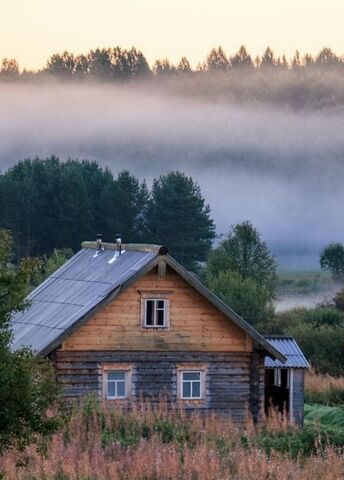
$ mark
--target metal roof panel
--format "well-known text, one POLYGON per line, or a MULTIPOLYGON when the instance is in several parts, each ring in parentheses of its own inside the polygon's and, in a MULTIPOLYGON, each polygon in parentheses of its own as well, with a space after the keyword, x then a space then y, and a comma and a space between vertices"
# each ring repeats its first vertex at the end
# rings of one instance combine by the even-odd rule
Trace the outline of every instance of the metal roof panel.
POLYGON ((297 343, 293 337, 281 336, 265 336, 266 340, 283 354, 284 354, 287 360, 284 364, 277 359, 275 359, 269 356, 265 356, 265 368, 305 368, 307 369, 311 367, 308 362, 297 343))
POLYGON ((113 263, 109 263, 115 252, 111 250, 103 250, 97 256, 95 248, 83 248, 30 294, 29 298, 31 305, 25 311, 15 314, 12 319, 13 341, 12 346, 14 350, 23 346, 27 346, 40 352, 108 296, 111 292, 115 290, 128 280, 144 266, 157 256, 157 252, 129 251, 123 252, 113 263))

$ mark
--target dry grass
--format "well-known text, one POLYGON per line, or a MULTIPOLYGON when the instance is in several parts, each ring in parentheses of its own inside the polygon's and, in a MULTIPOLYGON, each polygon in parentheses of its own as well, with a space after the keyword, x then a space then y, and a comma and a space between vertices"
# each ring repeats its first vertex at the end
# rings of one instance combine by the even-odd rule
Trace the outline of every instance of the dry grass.
POLYGON ((139 406, 130 413, 120 408, 115 409, 107 406, 87 405, 74 412, 63 428, 46 442, 44 454, 36 445, 31 445, 23 452, 12 450, 5 453, 0 458, 0 470, 5 480, 226 480, 293 480, 331 480, 344 478, 344 457, 329 446, 308 457, 292 459, 289 455, 273 451, 268 454, 256 445, 255 439, 259 432, 268 431, 272 435, 293 428, 277 416, 256 428, 249 420, 245 431, 239 428, 229 419, 213 416, 187 415, 181 411, 170 411, 162 406, 154 408, 145 404, 139 406))
POLYGON ((313 369, 306 374, 305 379, 305 391, 313 393, 322 393, 327 392, 331 390, 344 390, 344 377, 333 377, 327 374, 316 374, 313 369))

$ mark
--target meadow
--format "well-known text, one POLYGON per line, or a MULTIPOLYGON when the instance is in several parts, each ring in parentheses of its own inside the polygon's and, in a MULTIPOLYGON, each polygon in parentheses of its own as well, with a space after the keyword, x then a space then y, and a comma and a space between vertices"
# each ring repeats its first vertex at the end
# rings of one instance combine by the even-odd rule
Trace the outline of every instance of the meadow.
POLYGON ((42 438, 22 451, 13 449, 6 452, 0 457, 0 478, 9 480, 196 480, 232 479, 237 480, 258 480, 271 479, 329 480, 342 478, 344 470, 344 457, 341 449, 344 444, 344 438, 324 432, 317 421, 308 421, 302 430, 275 415, 256 426, 248 418, 245 426, 237 426, 229 419, 213 415, 203 416, 196 414, 188 415, 179 410, 169 410, 163 403, 158 407, 142 403, 129 412, 122 406, 115 407, 103 404, 91 397, 80 406, 65 412, 59 431, 49 438, 42 438))

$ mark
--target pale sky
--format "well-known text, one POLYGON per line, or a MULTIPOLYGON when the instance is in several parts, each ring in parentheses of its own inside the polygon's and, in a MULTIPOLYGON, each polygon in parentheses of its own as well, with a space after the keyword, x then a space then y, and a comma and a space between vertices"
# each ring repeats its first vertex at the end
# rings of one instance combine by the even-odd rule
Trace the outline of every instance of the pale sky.
POLYGON ((329 46, 338 54, 344 54, 344 0, 143 0, 0 0, 0 57, 16 58, 22 68, 42 68, 51 54, 67 50, 76 54, 85 53, 92 48, 120 46, 129 48, 133 45, 142 50, 151 64, 157 58, 168 58, 176 63, 183 54, 187 56, 193 65, 203 60, 213 46, 222 45, 227 53, 233 53, 244 43, 252 55, 261 54, 268 44, 279 55, 285 53, 289 58, 297 48, 303 55, 306 51, 315 54, 324 46, 329 46))

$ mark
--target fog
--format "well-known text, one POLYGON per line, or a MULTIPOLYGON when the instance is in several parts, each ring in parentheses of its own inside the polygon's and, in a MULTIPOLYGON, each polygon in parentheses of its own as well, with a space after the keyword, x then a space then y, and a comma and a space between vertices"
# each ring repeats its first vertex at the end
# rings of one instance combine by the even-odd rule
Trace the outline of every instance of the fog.
POLYGON ((211 208, 218 233, 225 232, 230 224, 250 219, 277 255, 282 268, 304 269, 317 268, 319 251, 327 242, 344 240, 343 206, 344 202, 344 114, 343 109, 296 111, 287 108, 257 104, 239 104, 175 93, 148 85, 136 86, 57 84, 1 84, 0 89, 0 166, 3 171, 18 161, 27 157, 56 155, 63 159, 72 158, 85 158, 97 160, 101 165, 110 167, 114 173, 125 168, 150 183, 154 177, 175 169, 180 169, 197 180, 211 208))

